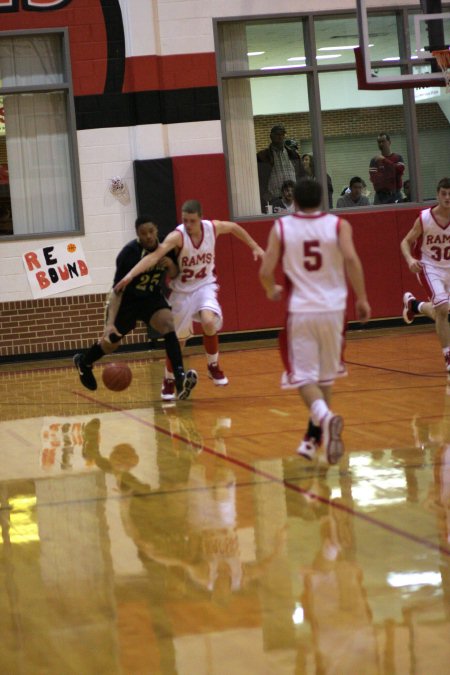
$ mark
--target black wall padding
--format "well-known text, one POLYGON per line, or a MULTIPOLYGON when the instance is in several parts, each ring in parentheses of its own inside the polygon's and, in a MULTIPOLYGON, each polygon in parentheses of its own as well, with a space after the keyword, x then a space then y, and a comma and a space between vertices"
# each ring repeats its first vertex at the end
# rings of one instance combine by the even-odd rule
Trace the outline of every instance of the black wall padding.
POLYGON ((178 225, 178 215, 176 209, 172 161, 171 157, 151 160, 137 160, 133 161, 137 210, 138 216, 150 214, 158 226, 161 240, 178 225))
MULTIPOLYGON (((131 126, 143 124, 170 124, 203 121, 220 120, 220 114, 217 87, 201 87, 170 91, 151 91, 120 93, 108 91, 102 94, 75 96, 75 106, 77 130, 131 126)), ((108 64, 107 86, 111 89, 116 86, 121 77, 120 62, 108 64)))

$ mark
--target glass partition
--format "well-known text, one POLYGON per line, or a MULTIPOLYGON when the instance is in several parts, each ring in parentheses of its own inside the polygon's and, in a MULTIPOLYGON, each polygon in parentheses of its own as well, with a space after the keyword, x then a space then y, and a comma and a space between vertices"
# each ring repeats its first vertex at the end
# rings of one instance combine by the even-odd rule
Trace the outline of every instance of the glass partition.
MULTIPOLYGON (((219 76, 231 209, 234 219, 271 214, 282 197, 282 183, 306 174, 327 180, 324 203, 329 209, 388 205, 412 199, 421 201, 433 198, 438 180, 448 174, 450 95, 442 88, 364 90, 358 88, 353 50, 359 43, 356 13, 346 10, 332 14, 327 12, 258 20, 218 22, 219 76), (358 183, 349 202, 350 181, 358 183)), ((430 64, 419 62, 416 66, 411 58, 407 27, 412 20, 408 8, 370 12, 368 20, 370 52, 374 76, 393 76, 397 79, 419 67, 431 68, 430 64)))

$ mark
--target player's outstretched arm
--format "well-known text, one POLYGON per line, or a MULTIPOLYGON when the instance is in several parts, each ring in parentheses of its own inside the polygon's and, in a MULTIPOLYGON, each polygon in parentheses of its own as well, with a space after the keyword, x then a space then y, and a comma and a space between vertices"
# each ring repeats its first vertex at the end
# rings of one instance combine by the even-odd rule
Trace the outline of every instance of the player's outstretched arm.
POLYGON ((164 256, 159 260, 160 266, 164 267, 166 271, 169 278, 172 279, 177 276, 179 272, 179 268, 176 262, 167 256, 164 256))
POLYGON ((280 300, 283 292, 283 287, 275 283, 275 279, 274 272, 280 257, 281 252, 280 241, 276 231, 276 226, 274 225, 270 232, 267 248, 264 254, 259 272, 260 281, 266 292, 267 297, 272 300, 280 300))
POLYGON ((251 236, 247 233, 245 229, 240 226, 236 223, 228 221, 220 221, 214 220, 213 222, 215 226, 217 235, 229 233, 240 239, 251 248, 255 262, 258 258, 263 259, 264 251, 251 236))
POLYGON ((400 243, 400 248, 403 256, 411 272, 416 274, 421 271, 422 267, 421 262, 412 256, 411 251, 414 244, 422 233, 422 225, 419 217, 415 221, 413 226, 400 243))
POLYGON ((345 268, 348 278, 356 296, 356 300, 355 307, 358 319, 364 323, 368 321, 371 315, 371 308, 368 302, 365 285, 364 274, 360 258, 357 253, 353 242, 351 224, 347 221, 342 219, 340 223, 339 240, 339 245, 343 255, 345 268))
POLYGON ((179 244, 181 237, 179 232, 174 231, 170 233, 155 251, 146 255, 115 285, 114 290, 117 294, 121 291, 136 277, 155 266, 160 259, 179 244))

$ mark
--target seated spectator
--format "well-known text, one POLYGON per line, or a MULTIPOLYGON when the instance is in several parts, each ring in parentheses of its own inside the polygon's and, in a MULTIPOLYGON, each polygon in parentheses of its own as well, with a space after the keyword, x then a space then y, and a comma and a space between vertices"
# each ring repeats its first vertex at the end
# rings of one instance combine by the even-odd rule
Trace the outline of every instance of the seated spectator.
POLYGON ((287 180, 282 183, 281 189, 281 198, 272 201, 273 213, 291 213, 295 212, 295 207, 294 203, 293 194, 295 184, 293 180, 287 180))
POLYGON ((406 179, 403 184, 403 188, 404 198, 400 199, 398 203, 411 202, 411 195, 410 180, 406 179))
POLYGON ((363 188, 363 180, 359 177, 355 175, 350 181, 348 190, 345 190, 343 195, 338 198, 337 203, 337 208, 342 208, 366 206, 370 205, 369 199, 362 194, 363 188))
MULTIPOLYGON (((367 186, 366 182, 362 179, 361 178, 362 190, 362 195, 369 198, 370 192, 367 188, 367 186)), ((351 191, 349 186, 348 185, 344 187, 340 193, 340 197, 346 194, 350 194, 351 191)))
MULTIPOLYGON (((315 169, 314 164, 313 155, 309 153, 306 153, 301 156, 301 160, 307 176, 314 179, 319 180, 315 173, 315 169)), ((328 197, 329 209, 333 208, 333 201, 332 197, 334 189, 332 183, 331 178, 327 173, 327 185, 328 197)))

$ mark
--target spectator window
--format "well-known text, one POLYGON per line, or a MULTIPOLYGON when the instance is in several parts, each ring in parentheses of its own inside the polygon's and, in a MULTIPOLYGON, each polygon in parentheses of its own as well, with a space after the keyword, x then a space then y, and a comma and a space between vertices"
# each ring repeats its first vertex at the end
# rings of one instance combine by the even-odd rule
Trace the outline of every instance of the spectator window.
POLYGON ((28 238, 81 231, 81 205, 76 144, 75 118, 70 78, 68 35, 64 30, 42 33, 4 33, 0 38, 0 236, 11 235, 28 238))
MULTIPOLYGON (((435 87, 434 91, 401 88, 370 91, 358 89, 354 50, 359 43, 356 12, 344 10, 333 14, 328 12, 244 21, 218 20, 215 33, 217 42, 219 83, 231 213, 234 218, 251 218, 269 212, 256 156, 271 145, 271 130, 278 124, 286 129, 286 141, 293 141, 300 155, 313 155, 314 174, 327 188, 324 192, 324 206, 336 208, 337 200, 355 175, 361 178, 371 206, 376 194, 368 172, 371 159, 379 154, 377 138, 382 131, 390 135, 393 152, 402 156, 406 167, 402 179, 411 179, 411 201, 419 202, 433 196, 437 182, 446 172, 446 155, 437 149, 450 146, 448 98, 444 87, 435 87)), ((405 26, 411 25, 411 10, 397 8, 393 10, 371 10, 368 23, 374 72, 398 77, 416 67, 411 60, 411 50, 405 26)))

